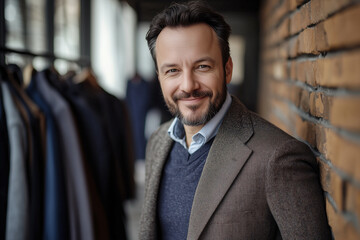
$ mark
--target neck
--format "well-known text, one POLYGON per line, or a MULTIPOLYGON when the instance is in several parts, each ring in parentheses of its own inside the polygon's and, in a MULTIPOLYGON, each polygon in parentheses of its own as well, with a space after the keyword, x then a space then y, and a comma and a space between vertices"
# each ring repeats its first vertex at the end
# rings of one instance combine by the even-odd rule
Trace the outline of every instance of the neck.
POLYGON ((187 147, 189 147, 191 143, 193 135, 195 135, 199 130, 200 132, 201 128, 205 125, 194 126, 184 125, 185 133, 186 143, 187 147))

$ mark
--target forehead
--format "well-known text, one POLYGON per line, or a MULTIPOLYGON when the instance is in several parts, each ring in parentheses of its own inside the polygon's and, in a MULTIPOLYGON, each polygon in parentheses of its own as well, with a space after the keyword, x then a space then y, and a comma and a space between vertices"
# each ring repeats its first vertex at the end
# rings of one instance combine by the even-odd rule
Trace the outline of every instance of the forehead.
POLYGON ((179 59, 188 58, 188 59, 200 57, 207 57, 198 55, 211 55, 211 57, 217 58, 219 53, 221 56, 221 51, 216 34, 212 28, 209 25, 201 23, 188 26, 174 27, 168 27, 164 28, 157 38, 156 45, 156 52, 158 64, 165 59, 167 60, 170 59, 175 58, 179 59))

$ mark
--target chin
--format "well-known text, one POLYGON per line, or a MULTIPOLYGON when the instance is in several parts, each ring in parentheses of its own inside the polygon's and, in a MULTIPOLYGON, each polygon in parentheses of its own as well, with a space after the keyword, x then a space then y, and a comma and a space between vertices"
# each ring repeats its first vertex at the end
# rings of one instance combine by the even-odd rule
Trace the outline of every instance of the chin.
POLYGON ((209 115, 205 113, 199 114, 190 113, 190 114, 185 115, 185 117, 182 113, 180 116, 178 116, 181 121, 184 125, 193 126, 198 126, 206 124, 207 120, 208 122, 207 115, 209 115))

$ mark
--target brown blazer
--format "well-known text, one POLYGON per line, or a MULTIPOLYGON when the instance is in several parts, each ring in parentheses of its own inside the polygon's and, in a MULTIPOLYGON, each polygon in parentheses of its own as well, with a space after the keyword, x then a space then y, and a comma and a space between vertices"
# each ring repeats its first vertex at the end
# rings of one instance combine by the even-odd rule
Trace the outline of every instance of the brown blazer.
MULTIPOLYGON (((331 232, 327 220, 324 196, 319 180, 319 172, 316 160, 308 147, 248 110, 237 98, 233 97, 231 106, 225 117, 211 148, 196 190, 190 217, 187 239, 283 239, 331 239, 331 232)), ((145 197, 140 225, 140 239, 159 239, 157 220, 157 199, 162 170, 173 143, 167 132, 170 123, 168 122, 152 135, 147 147, 146 160, 146 170, 145 197)))

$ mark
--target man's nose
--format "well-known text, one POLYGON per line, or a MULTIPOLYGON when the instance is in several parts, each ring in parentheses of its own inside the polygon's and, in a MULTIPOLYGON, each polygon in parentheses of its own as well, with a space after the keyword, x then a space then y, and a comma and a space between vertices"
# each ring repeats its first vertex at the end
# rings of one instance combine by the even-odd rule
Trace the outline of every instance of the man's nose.
POLYGON ((190 93, 195 90, 199 88, 199 84, 196 79, 196 77, 192 71, 184 71, 183 74, 180 86, 180 90, 184 92, 190 93))

